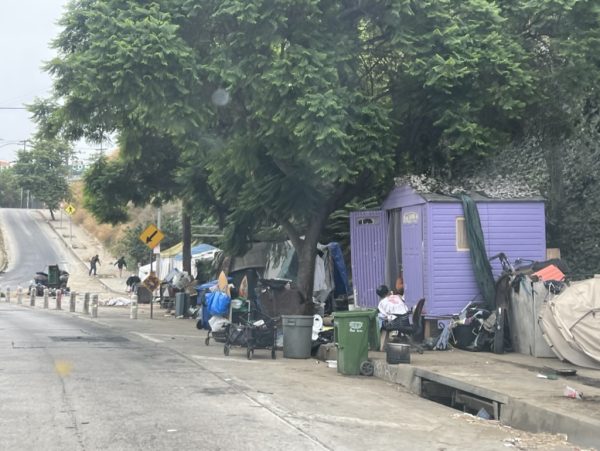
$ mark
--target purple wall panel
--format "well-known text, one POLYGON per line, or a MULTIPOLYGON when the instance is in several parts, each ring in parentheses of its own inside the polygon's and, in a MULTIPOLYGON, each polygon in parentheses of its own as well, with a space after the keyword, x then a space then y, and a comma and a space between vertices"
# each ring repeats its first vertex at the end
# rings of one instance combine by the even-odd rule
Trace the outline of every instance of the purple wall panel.
MULTIPOLYGON (((433 316, 442 316, 458 312, 470 301, 478 295, 478 289, 474 278, 469 251, 457 251, 455 237, 456 218, 463 216, 462 204, 458 203, 430 203, 429 208, 432 220, 430 251, 432 261, 429 267, 433 278, 431 283, 432 293, 429 297, 427 313, 433 316)), ((490 257, 503 251, 512 262, 518 257, 535 260, 543 260, 545 256, 545 227, 544 206, 543 202, 497 202, 477 203, 484 235, 487 253, 490 257)), ((498 260, 491 263, 496 277, 501 270, 498 260)))
POLYGON ((383 210, 388 210, 410 206, 425 204, 426 202, 415 190, 407 185, 394 188, 383 202, 382 207, 383 210))
MULTIPOLYGON (((546 251, 544 204, 540 202, 514 202, 501 204, 487 203, 488 213, 485 219, 487 231, 486 246, 490 257, 500 252, 504 252, 512 263, 517 258, 536 260, 545 260, 546 251)), ((492 265, 496 275, 500 273, 501 269, 498 261, 494 261, 492 265)))
POLYGON ((419 205, 416 206, 404 207, 401 214, 402 220, 401 236, 402 242, 403 268, 405 291, 405 295, 408 305, 415 305, 424 295, 424 254, 423 231, 423 207, 419 205))
POLYGON ((435 316, 441 316, 459 312, 463 306, 475 297, 478 292, 470 260, 470 255, 468 251, 458 251, 456 247, 456 219, 463 216, 462 204, 457 203, 430 203, 430 209, 432 226, 431 231, 431 261, 430 268, 432 280, 431 285, 432 289, 430 297, 426 301, 428 315, 435 316))
POLYGON ((387 211, 359 211, 350 213, 351 257, 352 274, 355 304, 362 307, 377 307, 379 300, 375 292, 376 287, 385 279, 385 264, 387 229, 387 211))
MULTIPOLYGON (((398 208, 409 211, 418 206, 422 228, 422 283, 423 295, 426 299, 425 311, 428 316, 447 316, 458 312, 479 294, 472 268, 469 251, 456 250, 456 218, 464 216, 461 202, 427 202, 409 186, 393 188, 383 205, 384 211, 351 213, 350 220, 353 282, 356 304, 365 307, 376 307, 378 300, 374 290, 384 278, 387 232, 387 210, 398 208), (358 224, 366 218, 376 218, 376 224, 358 224)), ((503 251, 512 262, 517 258, 543 260, 546 252, 544 204, 540 201, 525 202, 521 201, 495 201, 477 203, 480 215, 488 257, 503 251)), ((407 301, 411 306, 417 300, 409 299, 411 291, 408 287, 417 283, 405 266, 405 277, 407 285, 407 301)), ((500 272, 500 265, 496 260, 492 265, 496 277, 500 272)), ((419 244, 414 242, 412 251, 419 244)), ((402 256, 405 261, 411 260, 406 256, 402 256)))

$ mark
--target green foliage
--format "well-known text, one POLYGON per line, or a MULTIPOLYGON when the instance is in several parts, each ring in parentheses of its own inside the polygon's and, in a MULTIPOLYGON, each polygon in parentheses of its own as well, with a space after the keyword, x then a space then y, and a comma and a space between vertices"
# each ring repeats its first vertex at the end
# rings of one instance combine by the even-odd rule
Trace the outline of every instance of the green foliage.
POLYGON ((21 206, 20 191, 21 189, 18 184, 18 181, 13 169, 10 168, 6 169, 0 170, 0 208, 17 208, 21 206))
POLYGON ((121 153, 118 160, 99 162, 86 176, 86 203, 100 219, 113 222, 125 219, 128 201, 137 204, 180 197, 190 212, 213 215, 225 231, 229 251, 242 252, 260 229, 280 225, 299 250, 302 277, 310 277, 314 248, 330 214, 354 198, 378 195, 394 175, 415 171, 457 173, 468 163, 488 157, 513 138, 531 130, 535 123, 544 135, 564 135, 576 125, 572 114, 597 77, 598 8, 593 1, 541 0, 494 2, 479 0, 452 1, 362 0, 219 0, 195 1, 77 0, 71 3, 61 22, 64 29, 54 43, 59 55, 46 66, 55 79, 54 97, 34 106, 45 134, 100 139, 105 133, 118 132, 121 153))
POLYGON ((72 148, 68 143, 58 140, 34 139, 30 150, 20 150, 17 155, 17 161, 14 166, 14 171, 19 186, 30 191, 33 196, 45 204, 50 211, 58 210, 61 201, 68 199, 70 195, 67 181, 68 169, 68 160, 72 153, 72 148))
MULTIPOLYGON (((139 238, 141 234, 148 225, 140 223, 127 229, 122 240, 117 243, 113 250, 115 255, 124 255, 128 264, 128 269, 134 272, 135 265, 145 265, 150 263, 150 259, 151 251, 139 238)), ((161 242, 161 249, 168 249, 181 241, 181 223, 179 217, 175 215, 165 215, 161 224, 161 231, 166 235, 161 242)))

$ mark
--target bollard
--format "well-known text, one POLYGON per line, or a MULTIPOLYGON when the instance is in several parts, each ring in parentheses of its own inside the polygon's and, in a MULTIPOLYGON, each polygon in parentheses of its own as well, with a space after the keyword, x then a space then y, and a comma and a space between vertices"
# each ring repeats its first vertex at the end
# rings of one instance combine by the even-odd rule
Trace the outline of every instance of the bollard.
POLYGON ((22 304, 22 289, 19 285, 17 288, 17 302, 18 304, 22 304))
POLYGON ((57 310, 61 310, 62 298, 62 289, 61 291, 60 289, 56 291, 56 305, 55 309, 57 310))
POLYGON ((30 291, 30 306, 33 307, 35 306, 35 302, 37 291, 37 290, 34 286, 30 291))
POLYGON ((49 307, 49 292, 48 288, 45 288, 43 294, 43 307, 44 309, 48 309, 49 307))
POLYGON ((138 317, 138 299, 137 295, 134 294, 131 298, 131 302, 130 319, 137 319, 138 317))
POLYGON ((75 312, 76 308, 76 303, 77 295, 75 292, 71 292, 70 294, 70 298, 69 311, 71 312, 75 312))
POLYGON ((11 291, 10 287, 7 287, 6 294, 6 298, 8 303, 10 303, 10 299, 11 291))
POLYGON ((89 308, 90 294, 91 293, 87 292, 84 294, 83 313, 85 314, 89 314, 89 308))
POLYGON ((98 295, 96 294, 95 293, 92 297, 91 317, 94 318, 96 318, 98 313, 98 295))

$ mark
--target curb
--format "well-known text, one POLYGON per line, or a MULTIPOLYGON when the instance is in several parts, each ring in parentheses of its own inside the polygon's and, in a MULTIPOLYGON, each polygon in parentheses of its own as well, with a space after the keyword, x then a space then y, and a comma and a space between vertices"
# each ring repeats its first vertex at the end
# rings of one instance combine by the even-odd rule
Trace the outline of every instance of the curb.
POLYGON ((421 396, 422 379, 432 381, 483 398, 490 400, 501 405, 499 420, 502 424, 529 432, 536 433, 566 434, 569 441, 577 445, 594 447, 598 446, 598 431, 600 427, 600 422, 591 420, 587 421, 562 413, 545 408, 512 396, 479 386, 408 364, 389 365, 384 359, 372 359, 375 371, 374 376, 385 381, 400 385, 415 395, 421 396))
POLYGON ((8 260, 6 251, 4 243, 4 238, 2 233, 2 229, 0 226, 0 273, 4 272, 8 265, 8 260))
MULTIPOLYGON (((384 358, 370 358, 374 367, 374 377, 401 386, 417 396, 422 396, 422 380, 430 381, 485 400, 499 406, 499 421, 503 424, 521 430, 534 433, 566 434, 569 441, 576 445, 597 448, 599 443, 598 432, 600 428, 600 422, 590 419, 584 419, 548 409, 517 397, 488 388, 483 385, 477 385, 411 364, 388 364, 384 358)), ((336 359, 337 350, 334 345, 321 345, 316 358, 323 361, 336 359)))

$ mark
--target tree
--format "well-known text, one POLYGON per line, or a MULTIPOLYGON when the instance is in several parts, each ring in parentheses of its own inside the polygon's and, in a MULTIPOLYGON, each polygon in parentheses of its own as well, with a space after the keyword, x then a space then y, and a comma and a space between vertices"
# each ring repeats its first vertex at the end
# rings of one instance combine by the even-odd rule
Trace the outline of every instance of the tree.
POLYGON ((15 173, 11 168, 0 170, 0 207, 5 208, 17 208, 21 206, 19 194, 20 190, 15 173))
POLYGON ((186 212, 199 208, 212 213, 225 226, 229 250, 241 253, 263 226, 281 225, 299 254, 299 287, 305 295, 310 296, 317 243, 331 213, 355 197, 376 194, 392 183, 392 175, 422 169, 453 172, 469 159, 484 157, 521 130, 521 119, 533 94, 534 79, 528 69, 528 50, 520 38, 510 33, 529 4, 508 3, 501 9, 496 3, 478 0, 453 1, 359 0, 228 0, 147 2, 130 0, 81 0, 71 3, 61 23, 65 28, 54 44, 60 55, 47 66, 55 78, 53 101, 39 103, 37 110, 48 131, 72 138, 101 136, 105 132, 118 132, 122 162, 101 164, 88 180, 89 193, 101 201, 97 212, 123 213, 128 200, 146 202, 166 194, 181 197, 186 212), (114 175, 144 185, 120 196, 112 206, 105 182, 114 175), (172 190, 159 187, 155 161, 173 162, 162 175, 177 183, 172 190))
POLYGON ((14 170, 19 186, 30 191, 32 195, 45 204, 54 220, 54 211, 58 209, 62 201, 69 198, 69 189, 67 180, 68 172, 68 160, 72 154, 72 148, 67 142, 57 140, 34 139, 31 150, 20 150, 17 155, 17 161, 14 166, 14 170))

